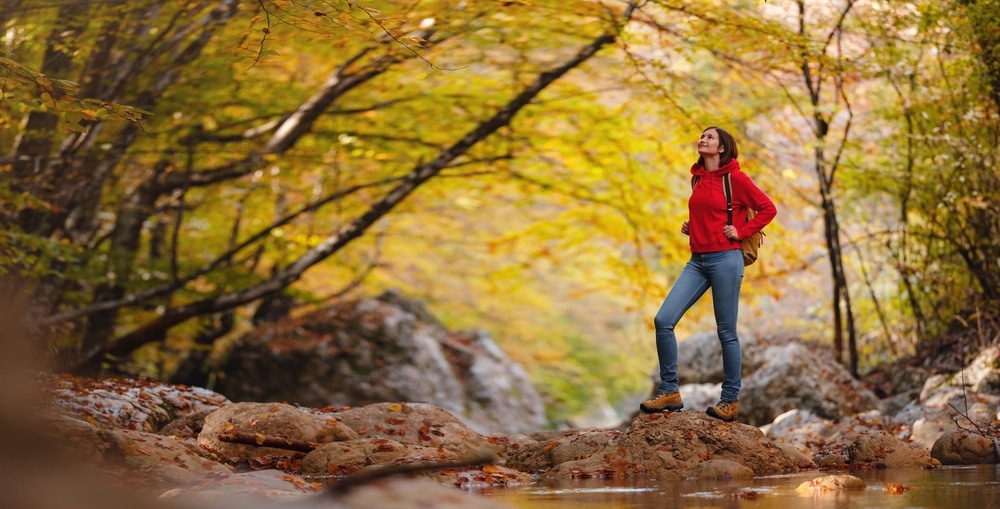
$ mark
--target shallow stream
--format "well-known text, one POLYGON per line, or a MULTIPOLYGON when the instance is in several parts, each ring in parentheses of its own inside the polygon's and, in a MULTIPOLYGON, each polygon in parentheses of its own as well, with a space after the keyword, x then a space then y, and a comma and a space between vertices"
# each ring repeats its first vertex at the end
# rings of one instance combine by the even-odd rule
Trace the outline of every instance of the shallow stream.
POLYGON ((875 508, 898 509, 987 509, 1000 508, 1000 465, 983 465, 930 469, 892 469, 873 471, 850 472, 866 482, 865 490, 822 494, 796 492, 801 483, 838 472, 813 471, 743 480, 709 481, 681 480, 653 481, 589 479, 581 480, 543 480, 531 487, 493 488, 473 491, 478 495, 495 499, 513 508, 526 509, 609 509, 742 508, 765 509, 792 508, 831 509, 866 509, 875 508))

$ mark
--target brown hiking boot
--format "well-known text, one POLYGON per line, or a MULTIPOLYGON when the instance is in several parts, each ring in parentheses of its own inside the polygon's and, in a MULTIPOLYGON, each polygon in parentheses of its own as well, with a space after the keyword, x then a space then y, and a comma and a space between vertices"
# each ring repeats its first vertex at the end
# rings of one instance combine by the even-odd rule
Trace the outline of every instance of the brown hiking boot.
POLYGON ((737 418, 739 403, 735 402, 719 401, 716 405, 708 408, 705 412, 709 415, 727 422, 732 422, 737 418))
POLYGON ((665 394, 659 394, 656 398, 642 402, 640 405, 640 410, 647 413, 661 412, 665 410, 670 411, 675 411, 683 409, 683 403, 679 392, 665 394))

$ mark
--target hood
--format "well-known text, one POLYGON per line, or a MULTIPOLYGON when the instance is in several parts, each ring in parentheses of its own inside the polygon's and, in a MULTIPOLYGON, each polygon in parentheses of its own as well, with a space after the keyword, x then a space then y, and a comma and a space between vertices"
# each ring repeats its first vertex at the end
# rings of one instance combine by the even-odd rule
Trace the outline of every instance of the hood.
POLYGON ((739 163, 737 159, 731 159, 730 161, 713 172, 706 171, 703 165, 696 163, 691 167, 691 174, 698 177, 715 176, 720 176, 740 169, 739 163))

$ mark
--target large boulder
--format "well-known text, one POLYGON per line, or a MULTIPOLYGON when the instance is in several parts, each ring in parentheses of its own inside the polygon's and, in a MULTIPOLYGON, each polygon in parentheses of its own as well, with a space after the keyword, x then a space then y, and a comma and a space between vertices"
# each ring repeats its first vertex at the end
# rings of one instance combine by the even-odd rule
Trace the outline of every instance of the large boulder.
POLYGON ((197 413, 215 410, 231 402, 225 396, 203 388, 177 385, 142 379, 107 378, 97 379, 42 373, 36 375, 39 389, 55 411, 62 415, 75 418, 105 429, 126 429, 149 432, 156 432, 174 420, 197 413))
MULTIPOLYGON (((678 345, 678 363, 680 380, 685 384, 720 384, 723 380, 723 367, 720 342, 717 332, 713 331, 696 333, 680 341, 678 345)), ((758 369, 764 361, 763 353, 767 345, 759 341, 754 336, 747 334, 741 334, 740 340, 742 357, 742 376, 747 376, 758 369)))
POLYGON ((421 304, 405 299, 394 293, 388 293, 378 298, 340 302, 301 317, 285 320, 260 329, 239 339, 221 369, 227 376, 219 379, 216 390, 236 401, 287 402, 315 408, 355 406, 381 402, 421 402, 438 406, 459 417, 481 433, 529 433, 544 427, 547 422, 541 397, 521 366, 508 358, 487 333, 480 331, 450 331, 443 327, 421 304))
POLYGON ((289 449, 272 447, 262 447, 256 444, 235 443, 224 439, 226 435, 234 433, 251 433, 256 436, 281 438, 319 444, 342 440, 351 440, 359 437, 355 431, 334 418, 323 418, 305 410, 281 403, 234 403, 220 408, 206 416, 203 428, 198 437, 198 445, 225 460, 269 456, 289 456, 293 454, 289 449))
POLYGON ((231 468, 208 457, 208 453, 190 441, 181 440, 157 434, 129 429, 113 429, 102 427, 65 415, 44 414, 37 419, 42 444, 34 453, 48 452, 43 455, 50 462, 85 470, 105 482, 115 482, 135 487, 136 491, 149 495, 174 486, 195 481, 207 475, 232 473, 231 468))
POLYGON ((743 386, 740 398, 740 420, 756 426, 762 426, 772 422, 780 414, 793 409, 808 410, 821 418, 834 419, 876 409, 879 401, 872 391, 858 381, 825 350, 796 342, 769 346, 762 355, 765 360, 761 367, 743 380, 743 386))
POLYGON ((1000 445, 997 438, 965 430, 956 430, 944 433, 934 444, 931 449, 931 456, 945 465, 964 465, 995 464, 1000 463, 1000 445))
POLYGON ((724 423, 701 412, 681 412, 637 415, 623 433, 613 430, 586 430, 525 446, 510 454, 507 465, 523 471, 541 473, 554 477, 580 477, 703 478, 717 474, 725 476, 745 476, 748 469, 756 475, 797 472, 797 468, 792 458, 766 438, 758 428, 738 423, 724 423), (710 461, 716 462, 709 465, 701 465, 710 461))
POLYGON ((376 403, 354 408, 347 408, 321 414, 337 420, 356 431, 359 438, 376 438, 389 439, 402 444, 426 447, 434 447, 453 452, 461 459, 488 458, 492 460, 497 457, 499 448, 495 443, 479 433, 452 414, 438 407, 427 404, 393 403, 376 403))
POLYGON ((925 468, 941 466, 941 462, 933 458, 927 451, 914 446, 884 431, 862 432, 847 449, 847 454, 850 464, 856 466, 872 466, 886 468, 925 468))
POLYGON ((699 411, 642 415, 634 419, 630 428, 624 433, 621 445, 636 456, 651 474, 662 474, 677 469, 683 478, 689 475, 685 471, 705 461, 712 460, 729 460, 750 468, 757 475, 790 473, 798 470, 789 456, 765 437, 759 428, 737 422, 724 423, 699 411))

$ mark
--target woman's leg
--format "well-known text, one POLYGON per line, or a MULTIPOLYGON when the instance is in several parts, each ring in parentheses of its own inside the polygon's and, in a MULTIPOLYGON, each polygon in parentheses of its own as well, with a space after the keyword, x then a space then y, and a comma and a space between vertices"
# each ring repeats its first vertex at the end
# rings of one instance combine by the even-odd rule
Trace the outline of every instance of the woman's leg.
POLYGON ((741 385, 741 350, 737 330, 740 291, 744 272, 743 258, 741 250, 732 250, 712 254, 712 261, 705 263, 712 290, 714 311, 722 350, 724 379, 722 386, 721 401, 738 402, 741 385))
POLYGON ((688 309, 705 293, 709 286, 709 281, 702 268, 701 255, 693 254, 691 259, 684 268, 654 318, 655 334, 660 377, 658 389, 661 394, 678 392, 679 384, 677 369, 677 344, 674 330, 677 323, 688 309))

